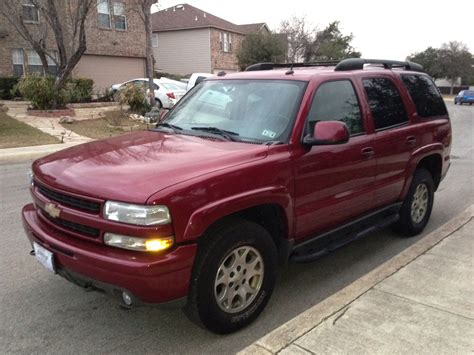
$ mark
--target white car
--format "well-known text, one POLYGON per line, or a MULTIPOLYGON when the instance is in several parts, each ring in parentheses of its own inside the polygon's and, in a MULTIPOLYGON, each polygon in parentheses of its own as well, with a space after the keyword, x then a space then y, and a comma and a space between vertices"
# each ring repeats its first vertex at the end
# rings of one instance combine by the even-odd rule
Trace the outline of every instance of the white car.
POLYGON ((197 85, 204 80, 210 77, 212 77, 215 75, 208 73, 193 73, 190 78, 188 82, 186 90, 188 91, 192 89, 193 87, 197 85))
MULTIPOLYGON (((186 92, 182 87, 179 87, 170 82, 164 81, 159 80, 161 79, 154 79, 154 90, 156 103, 159 108, 163 108, 168 109, 172 108, 186 92)), ((137 78, 118 84, 114 84, 111 88, 113 92, 119 91, 121 87, 128 84, 143 85, 147 87, 148 83, 148 78, 137 78)))

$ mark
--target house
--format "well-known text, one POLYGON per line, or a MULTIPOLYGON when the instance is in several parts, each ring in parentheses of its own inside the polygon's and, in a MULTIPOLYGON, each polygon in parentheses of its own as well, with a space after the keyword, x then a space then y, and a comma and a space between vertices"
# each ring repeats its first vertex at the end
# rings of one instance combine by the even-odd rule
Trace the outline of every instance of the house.
MULTIPOLYGON (((73 76, 93 79, 95 83, 95 92, 101 92, 113 84, 145 75, 145 31, 143 22, 139 14, 133 11, 128 11, 131 0, 97 0, 97 6, 93 6, 86 22, 86 28, 87 50, 73 72, 73 76)), ((0 76, 20 76, 27 73, 44 72, 39 56, 7 20, 0 15, 0 76)), ((46 47, 54 53, 58 53, 51 29, 39 11, 27 0, 22 0, 23 4, 23 17, 25 25, 34 33, 44 33, 46 47)), ((51 74, 57 70, 51 59, 49 63, 51 74)))
POLYGON ((236 55, 246 35, 259 32, 270 33, 268 26, 264 23, 237 25, 188 4, 180 4, 152 14, 153 38, 154 55, 156 62, 155 67, 157 71, 183 75, 198 72, 217 73, 221 71, 234 72, 239 70, 236 55))

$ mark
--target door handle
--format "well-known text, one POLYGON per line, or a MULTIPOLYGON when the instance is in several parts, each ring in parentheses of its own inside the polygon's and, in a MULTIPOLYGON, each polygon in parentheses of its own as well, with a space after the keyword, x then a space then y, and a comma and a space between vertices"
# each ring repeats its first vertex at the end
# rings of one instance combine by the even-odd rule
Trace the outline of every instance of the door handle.
POLYGON ((361 150, 361 152, 363 159, 367 160, 372 158, 373 157, 375 153, 372 147, 366 147, 361 150))
POLYGON ((408 136, 406 139, 408 145, 412 147, 416 145, 417 141, 416 137, 414 136, 408 136))

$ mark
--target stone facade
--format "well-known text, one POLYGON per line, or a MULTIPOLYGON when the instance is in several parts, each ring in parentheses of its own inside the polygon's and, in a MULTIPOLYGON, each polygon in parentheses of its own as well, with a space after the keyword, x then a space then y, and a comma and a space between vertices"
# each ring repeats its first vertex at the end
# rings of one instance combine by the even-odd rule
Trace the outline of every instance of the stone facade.
POLYGON ((211 56, 211 73, 217 73, 223 70, 229 72, 238 71, 239 69, 237 57, 236 53, 237 54, 240 48, 245 37, 245 35, 238 33, 220 30, 220 29, 211 28, 210 34, 211 56), (221 48, 221 37, 223 33, 230 34, 231 38, 232 45, 230 51, 226 52, 221 48))
MULTIPOLYGON (((123 0, 127 26, 127 30, 119 30, 114 28, 114 18, 112 15, 114 0, 109 0, 111 16, 111 28, 99 28, 98 12, 95 6, 93 6, 86 22, 87 51, 85 55, 106 56, 112 58, 120 57, 137 58, 141 69, 143 66, 143 59, 145 56, 145 32, 143 22, 140 16, 137 12, 131 10, 133 0, 123 0)), ((0 14, 0 76, 9 76, 13 75, 13 70, 12 49, 24 49, 24 57, 25 71, 27 71, 28 59, 26 52, 32 47, 17 33, 12 25, 4 18, 0 14)), ((50 28, 45 24, 45 19, 40 16, 40 20, 38 24, 28 24, 33 33, 43 33, 45 30, 47 34, 47 48, 53 50, 56 48, 53 34, 50 28)))

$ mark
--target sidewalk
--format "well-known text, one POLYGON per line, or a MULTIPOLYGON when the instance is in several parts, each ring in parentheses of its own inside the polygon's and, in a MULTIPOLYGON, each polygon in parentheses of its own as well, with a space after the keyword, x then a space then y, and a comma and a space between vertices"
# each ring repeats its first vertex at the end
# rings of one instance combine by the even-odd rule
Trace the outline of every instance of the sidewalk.
POLYGON ((474 205, 467 210, 375 270, 265 336, 243 350, 238 354, 282 354, 383 353, 446 354, 471 353, 474 349, 474 212, 474 205))

